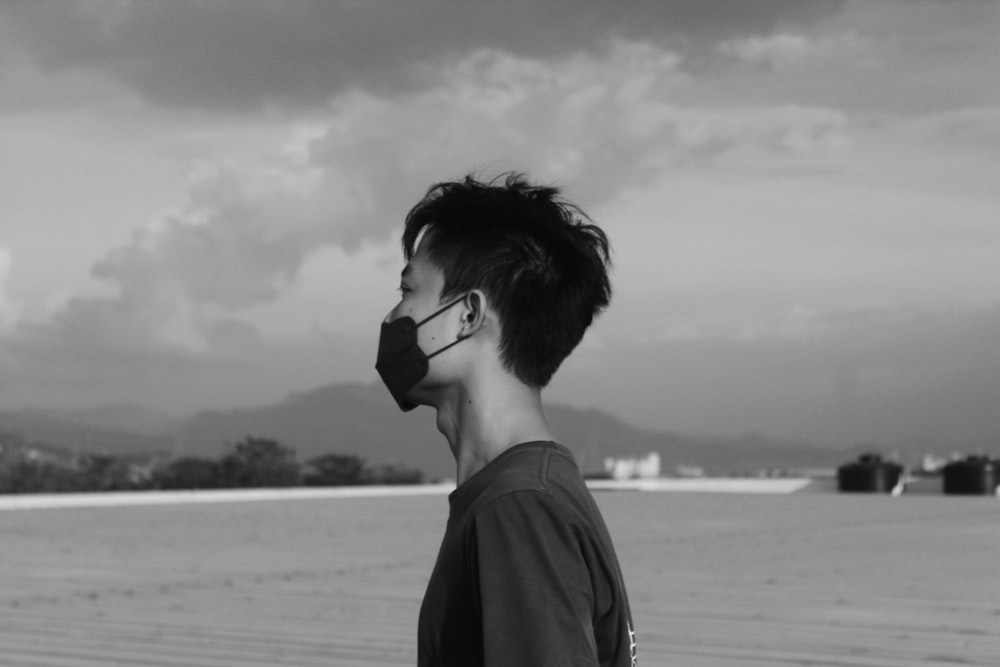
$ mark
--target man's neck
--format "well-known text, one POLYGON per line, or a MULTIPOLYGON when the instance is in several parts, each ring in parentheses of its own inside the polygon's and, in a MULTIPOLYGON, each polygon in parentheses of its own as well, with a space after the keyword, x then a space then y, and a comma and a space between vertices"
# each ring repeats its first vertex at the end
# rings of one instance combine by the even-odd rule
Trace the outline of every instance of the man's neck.
POLYGON ((457 483, 461 484, 506 450, 521 443, 539 440, 555 440, 543 413, 539 391, 517 383, 512 382, 499 385, 459 388, 437 404, 437 427, 447 440, 457 463, 457 483))

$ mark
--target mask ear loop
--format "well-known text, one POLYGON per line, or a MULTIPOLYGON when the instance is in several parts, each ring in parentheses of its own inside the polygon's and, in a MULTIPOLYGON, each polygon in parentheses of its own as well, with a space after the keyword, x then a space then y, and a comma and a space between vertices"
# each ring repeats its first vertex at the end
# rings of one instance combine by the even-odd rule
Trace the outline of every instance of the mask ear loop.
POLYGON ((465 340, 465 338, 459 338, 454 341, 436 351, 429 355, 425 357, 429 360, 445 351, 450 348, 465 340))
POLYGON ((416 327, 420 326, 441 314, 462 301, 467 295, 463 295, 463 296, 444 306, 427 317, 416 323, 416 327))
MULTIPOLYGON (((463 300, 468 295, 463 295, 463 296, 446 305, 437 311, 433 313, 416 324, 416 327, 418 327, 449 309, 463 300)), ((426 355, 427 360, 429 360, 461 342, 465 338, 457 338, 456 340, 443 347, 429 355, 426 355)))

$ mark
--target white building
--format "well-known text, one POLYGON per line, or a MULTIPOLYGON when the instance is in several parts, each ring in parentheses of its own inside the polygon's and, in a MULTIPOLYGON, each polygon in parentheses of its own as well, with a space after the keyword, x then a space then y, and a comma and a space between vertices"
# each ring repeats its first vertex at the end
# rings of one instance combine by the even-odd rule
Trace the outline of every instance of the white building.
POLYGON ((660 476, 661 466, 659 453, 652 452, 644 457, 631 457, 619 458, 609 457, 605 459, 604 464, 605 469, 613 479, 656 478, 660 476))

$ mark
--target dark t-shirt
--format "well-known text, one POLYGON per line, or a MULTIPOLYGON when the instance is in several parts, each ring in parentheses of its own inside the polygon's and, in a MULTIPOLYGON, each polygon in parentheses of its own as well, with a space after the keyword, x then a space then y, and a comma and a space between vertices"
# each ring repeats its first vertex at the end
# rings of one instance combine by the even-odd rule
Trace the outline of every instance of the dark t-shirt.
POLYGON ((596 666, 629 667, 635 664, 635 637, 622 575, 607 528, 569 450, 552 442, 531 442, 508 449, 456 489, 449 498, 450 513, 444 537, 421 608, 418 632, 418 666, 423 667, 596 666))

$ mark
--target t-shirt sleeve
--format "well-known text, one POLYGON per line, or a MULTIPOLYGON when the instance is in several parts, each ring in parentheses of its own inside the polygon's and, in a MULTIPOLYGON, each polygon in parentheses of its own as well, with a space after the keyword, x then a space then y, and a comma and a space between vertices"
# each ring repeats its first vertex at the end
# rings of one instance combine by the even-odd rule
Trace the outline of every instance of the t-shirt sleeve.
POLYGON ((586 532, 570 513, 542 491, 514 492, 496 499, 478 511, 473 525, 472 550, 473 581, 478 581, 485 667, 531 666, 548 667, 598 665, 597 651, 593 628, 595 585, 586 532))

